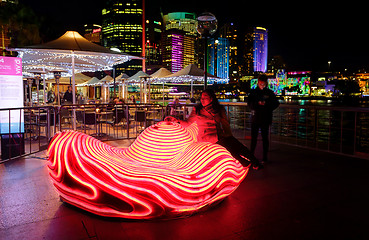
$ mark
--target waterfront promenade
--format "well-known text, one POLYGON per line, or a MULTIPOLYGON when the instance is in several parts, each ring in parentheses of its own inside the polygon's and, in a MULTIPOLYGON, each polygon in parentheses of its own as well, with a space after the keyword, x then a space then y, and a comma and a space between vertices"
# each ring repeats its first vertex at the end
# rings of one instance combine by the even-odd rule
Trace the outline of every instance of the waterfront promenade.
MULTIPOLYGON (((369 161, 322 152, 303 149, 273 142, 270 154, 271 161, 261 171, 251 171, 245 180, 235 192, 218 205, 208 210, 183 219, 143 221, 137 221, 100 217, 86 212, 61 202, 50 181, 47 172, 45 151, 15 160, 0 164, 0 239, 148 239, 368 239, 369 235, 369 193, 368 189, 369 177, 369 161)), ((131 140, 123 140, 108 143, 115 146, 128 146, 131 140)))

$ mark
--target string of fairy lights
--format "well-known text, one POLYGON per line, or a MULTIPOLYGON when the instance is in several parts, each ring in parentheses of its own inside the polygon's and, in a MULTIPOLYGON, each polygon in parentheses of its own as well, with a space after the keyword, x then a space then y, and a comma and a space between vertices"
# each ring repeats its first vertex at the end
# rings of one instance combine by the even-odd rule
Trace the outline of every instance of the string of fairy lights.
POLYGON ((114 65, 120 64, 130 60, 132 56, 120 54, 114 54, 80 51, 57 50, 49 49, 17 49, 20 58, 22 59, 24 77, 32 76, 34 71, 38 69, 42 69, 47 72, 46 78, 53 77, 52 71, 63 70, 62 76, 71 76, 73 67, 72 60, 74 57, 74 69, 75 73, 84 72, 91 72, 107 70, 111 70, 114 65))
MULTIPOLYGON (((130 60, 132 56, 119 54, 112 54, 92 52, 45 49, 18 49, 19 57, 22 57, 23 69, 23 73, 25 77, 32 77, 34 72, 40 69, 44 72, 48 72, 45 75, 46 78, 53 78, 53 71, 57 71, 63 68, 62 75, 64 77, 68 77, 72 75, 72 58, 74 58, 74 67, 75 73, 86 72, 93 72, 98 71, 111 70, 113 66, 123 63, 130 60)), ((145 81, 150 81, 151 84, 174 83, 177 84, 202 84, 204 80, 204 76, 195 76, 189 75, 173 76, 169 76, 166 77, 145 79, 145 81)), ((213 77, 208 77, 208 84, 224 84, 228 83, 229 79, 224 79, 213 77)), ((141 82, 141 79, 127 79, 126 82, 135 84, 141 82)), ((98 84, 93 84, 89 86, 100 85, 98 84)), ((110 85, 114 83, 104 83, 110 85)))

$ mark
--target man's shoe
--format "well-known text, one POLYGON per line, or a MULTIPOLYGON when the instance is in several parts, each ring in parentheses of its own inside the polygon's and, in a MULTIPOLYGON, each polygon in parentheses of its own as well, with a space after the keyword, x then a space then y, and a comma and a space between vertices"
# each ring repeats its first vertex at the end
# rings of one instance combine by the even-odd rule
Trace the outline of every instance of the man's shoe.
POLYGON ((254 164, 253 165, 253 169, 255 170, 259 170, 264 168, 264 166, 262 164, 258 163, 254 164))

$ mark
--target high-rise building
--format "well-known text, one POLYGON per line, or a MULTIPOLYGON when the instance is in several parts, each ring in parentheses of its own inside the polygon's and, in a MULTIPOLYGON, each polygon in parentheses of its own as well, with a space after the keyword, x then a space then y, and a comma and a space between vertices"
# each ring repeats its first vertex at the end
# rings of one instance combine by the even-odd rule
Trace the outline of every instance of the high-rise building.
POLYGON ((146 20, 146 25, 145 23, 146 29, 145 31, 146 35, 145 59, 146 63, 146 73, 151 74, 162 67, 161 65, 162 61, 161 54, 161 48, 160 46, 161 42, 162 26, 162 22, 153 20, 146 20))
POLYGON ((221 38, 215 39, 213 38, 209 40, 208 45, 208 51, 209 55, 208 60, 208 72, 211 74, 223 79, 228 79, 229 77, 229 59, 230 51, 229 40, 225 38, 221 38))
POLYGON ((166 32, 168 30, 174 29, 181 30, 186 34, 184 35, 192 36, 196 37, 198 34, 196 28, 197 22, 196 18, 196 14, 192 13, 184 12, 173 12, 163 16, 164 23, 166 32))
POLYGON ((166 31, 162 39, 163 53, 163 65, 169 70, 174 73, 182 69, 183 67, 183 56, 184 48, 183 50, 184 43, 183 45, 184 39, 184 34, 177 31, 166 31))
POLYGON ((254 72, 266 72, 267 70, 268 49, 268 32, 266 28, 260 27, 255 27, 253 33, 253 64, 254 72))
MULTIPOLYGON (((121 52, 136 56, 142 56, 142 46, 143 16, 144 12, 143 5, 143 0, 106 0, 105 7, 102 11, 102 38, 103 46, 110 48, 118 48, 121 52)), ((142 61, 138 60, 131 60, 118 68, 118 70, 133 74, 142 69, 142 61)))
POLYGON ((101 44, 101 26, 96 24, 85 24, 84 27, 85 32, 84 35, 85 38, 90 41, 97 44, 101 44))
POLYGON ((229 40, 225 38, 218 38, 217 49, 217 77, 225 79, 228 79, 229 77, 229 65, 230 47, 229 40))
POLYGON ((192 13, 178 12, 174 13, 170 13, 163 17, 165 28, 165 30, 162 35, 162 56, 163 66, 172 72, 176 72, 187 66, 187 65, 195 63, 195 42, 197 34, 196 27, 196 15, 192 13))
POLYGON ((244 44, 242 49, 243 55, 242 53, 243 56, 241 65, 242 65, 241 69, 242 75, 247 75, 249 76, 253 74, 254 70, 254 62, 253 51, 254 47, 253 40, 253 28, 247 28, 246 32, 245 33, 244 44))
POLYGON ((183 31, 177 30, 170 30, 164 32, 162 39, 162 50, 163 66, 172 72, 176 72, 180 70, 190 64, 195 62, 194 48, 195 44, 195 38, 192 36, 187 36, 183 31))
POLYGON ((242 64, 240 59, 241 57, 239 49, 239 41, 240 39, 237 24, 232 22, 233 23, 227 23, 222 26, 219 30, 219 36, 224 39, 227 39, 229 42, 229 77, 231 81, 235 81, 236 82, 240 79, 241 75, 241 68, 242 64))

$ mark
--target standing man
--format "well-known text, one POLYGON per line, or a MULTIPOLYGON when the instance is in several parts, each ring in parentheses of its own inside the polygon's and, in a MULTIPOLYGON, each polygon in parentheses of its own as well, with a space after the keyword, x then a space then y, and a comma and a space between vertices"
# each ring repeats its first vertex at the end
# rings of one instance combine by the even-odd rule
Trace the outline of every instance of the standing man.
POLYGON ((259 128, 261 132, 263 144, 263 162, 268 161, 269 141, 269 128, 272 122, 272 115, 273 111, 279 106, 279 102, 276 97, 273 91, 268 88, 268 80, 266 75, 261 75, 258 77, 257 88, 250 91, 248 98, 248 105, 252 111, 251 137, 251 152, 254 154, 257 143, 259 128))
POLYGON ((65 93, 63 99, 64 100, 66 104, 73 104, 73 99, 72 86, 70 85, 69 84, 68 89, 65 93))

